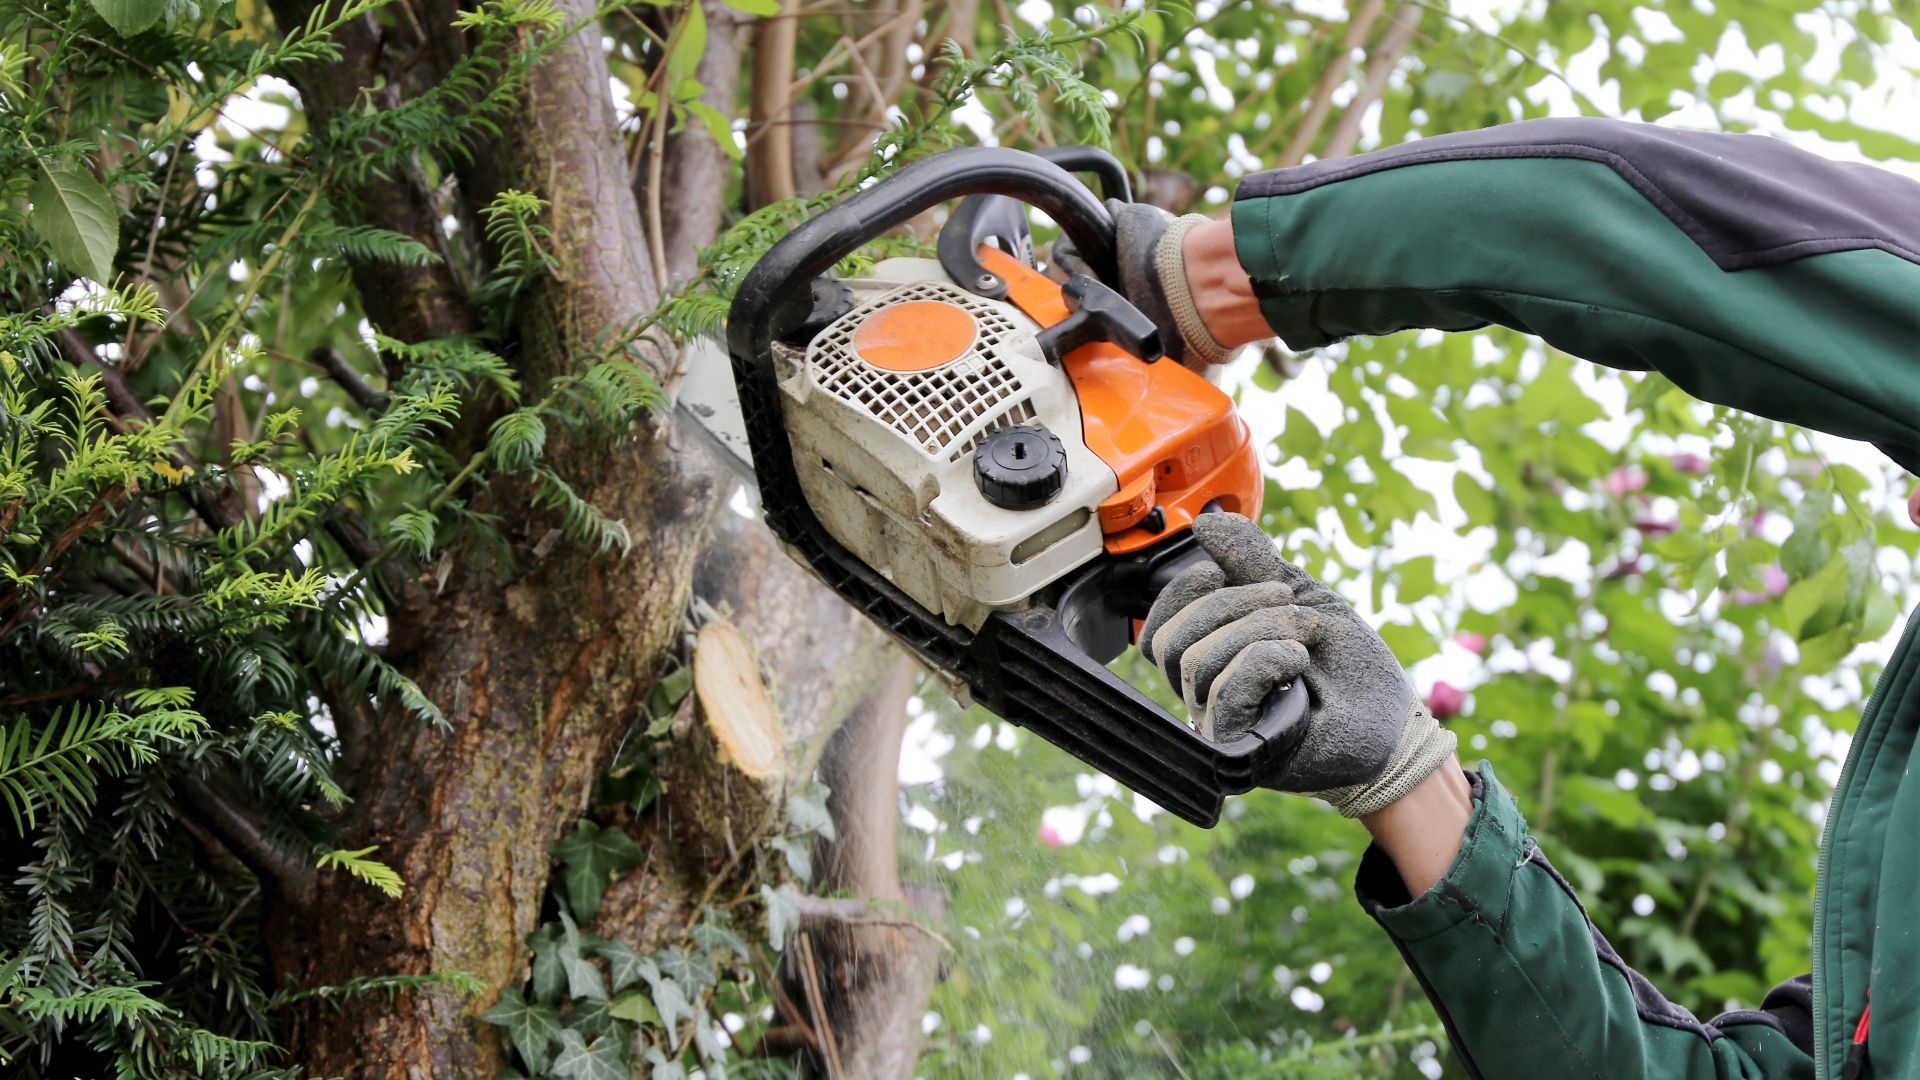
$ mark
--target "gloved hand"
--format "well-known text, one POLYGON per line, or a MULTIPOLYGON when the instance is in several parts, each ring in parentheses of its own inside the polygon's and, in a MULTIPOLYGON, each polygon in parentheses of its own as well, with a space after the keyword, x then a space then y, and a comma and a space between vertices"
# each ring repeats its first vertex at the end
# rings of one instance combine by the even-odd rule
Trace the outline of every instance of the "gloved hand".
MULTIPOLYGON (((1210 219, 1198 213, 1179 217, 1150 204, 1108 200, 1106 205, 1117 223, 1117 260, 1120 277, 1120 292, 1156 324, 1167 356, 1204 375, 1206 367, 1227 362, 1230 352, 1211 336, 1195 305, 1185 270, 1183 243, 1187 230, 1210 219)), ((1053 259, 1071 272, 1086 272, 1070 242, 1063 236, 1054 246, 1053 259)))
POLYGON ((1228 740, 1256 725, 1262 702, 1273 689, 1295 679, 1305 680, 1310 702, 1299 747, 1278 775, 1262 779, 1262 786, 1319 796, 1350 818, 1373 813, 1401 797, 1453 756, 1458 738, 1435 721, 1414 694, 1399 663, 1380 636, 1335 592, 1277 555, 1270 537, 1245 516, 1210 512, 1195 519, 1194 534, 1213 561, 1190 567, 1166 587, 1148 615, 1140 640, 1141 651, 1179 689, 1200 732, 1213 740, 1228 740))

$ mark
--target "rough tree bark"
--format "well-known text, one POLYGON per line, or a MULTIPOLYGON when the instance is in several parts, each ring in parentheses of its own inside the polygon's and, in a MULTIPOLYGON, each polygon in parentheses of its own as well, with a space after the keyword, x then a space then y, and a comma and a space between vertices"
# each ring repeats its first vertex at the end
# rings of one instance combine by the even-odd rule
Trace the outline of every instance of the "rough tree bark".
MULTIPOLYGON (((293 1060, 312 1074, 363 1077, 489 1076, 505 1062, 498 1032, 474 1017, 527 974, 526 935, 538 925, 550 874, 549 846, 586 810, 595 777, 640 712, 665 659, 676 649, 695 579, 710 604, 727 607, 772 672, 789 742, 790 778, 802 778, 888 654, 878 633, 777 551, 762 527, 722 513, 720 543, 707 547, 718 508, 737 482, 670 421, 647 425, 614 447, 556 431, 542 462, 633 535, 626 557, 598 557, 554 537, 522 486, 501 480, 479 498, 502 517, 518 562, 504 579, 497 568, 461 558, 440 588, 419 588, 392 612, 389 659, 443 709, 452 730, 444 733, 398 715, 342 725, 342 736, 379 742, 347 748, 352 805, 339 822, 343 844, 370 845, 407 880, 406 896, 393 902, 340 874, 317 874, 303 894, 283 893, 272 907, 271 961, 285 988, 334 984, 365 974, 468 972, 490 989, 475 997, 429 991, 294 1009, 286 1032, 293 1060)), ((457 194, 469 216, 508 183, 547 197, 556 273, 522 306, 513 353, 522 377, 535 386, 597 350, 605 329, 651 310, 661 295, 616 127, 605 62, 590 28, 533 71, 518 112, 461 173, 457 194)), ((683 921, 716 872, 690 782, 632 829, 657 856, 611 889, 594 928, 648 949, 683 921)), ((423 42, 366 20, 344 28, 340 60, 297 73, 297 85, 317 125, 348 110, 367 86, 423 82, 419 67, 451 64, 462 52, 446 0, 425 0, 421 9, 435 27, 423 42)), ((369 317, 404 339, 465 333, 472 322, 457 280, 442 268, 410 268, 360 279, 369 317)), ((657 192, 676 228, 669 273, 680 275, 720 223, 718 180, 657 192)), ((404 178, 375 181, 359 193, 366 220, 439 244, 431 198, 404 178)), ((675 140, 675 176, 725 177, 693 138, 675 140)), ((310 0, 275 0, 283 26, 304 21, 310 0)), ((708 46, 738 54, 739 27, 729 23, 708 46)), ((671 357, 642 357, 664 385, 672 382, 671 357)), ((593 11, 589 0, 559 0, 569 23, 593 11)), ((752 845, 755 823, 744 823, 732 841, 752 845)))

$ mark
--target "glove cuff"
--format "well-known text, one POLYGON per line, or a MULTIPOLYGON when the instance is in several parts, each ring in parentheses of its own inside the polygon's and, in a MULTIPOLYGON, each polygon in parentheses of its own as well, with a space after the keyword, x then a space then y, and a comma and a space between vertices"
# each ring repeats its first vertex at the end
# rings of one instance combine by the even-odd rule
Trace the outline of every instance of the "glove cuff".
POLYGON ((1223 364, 1230 358, 1230 351, 1220 345, 1207 328, 1196 306, 1185 269, 1184 237, 1192 228, 1210 221, 1204 214, 1188 214, 1169 222, 1155 248, 1154 257, 1156 273, 1164 298, 1185 345, 1184 363, 1198 371, 1209 365, 1223 364))
POLYGON ((1319 796, 1331 804, 1345 817, 1358 818, 1377 812, 1406 795, 1455 755, 1458 741, 1456 734, 1440 726, 1417 696, 1412 703, 1400 741, 1381 774, 1370 782, 1321 792, 1319 796))

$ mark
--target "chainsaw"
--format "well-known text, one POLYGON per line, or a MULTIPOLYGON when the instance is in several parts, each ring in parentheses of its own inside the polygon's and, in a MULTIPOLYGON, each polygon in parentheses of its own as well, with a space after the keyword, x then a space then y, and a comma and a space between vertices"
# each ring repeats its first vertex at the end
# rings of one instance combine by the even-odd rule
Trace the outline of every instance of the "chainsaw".
POLYGON ((1001 148, 963 148, 916 161, 806 221, 772 247, 744 277, 731 307, 727 335, 734 380, 766 523, 794 556, 968 699, 1033 732, 1180 817, 1206 827, 1217 822, 1224 800, 1282 767, 1305 732, 1306 686, 1296 681, 1269 694, 1256 727, 1223 742, 1206 738, 1106 667, 1131 644, 1156 595, 1182 570, 1207 557, 1190 532, 1195 515, 1219 509, 1257 517, 1264 487, 1256 446, 1227 394, 1163 353, 1155 324, 1116 291, 1115 226, 1107 205, 1072 173, 1093 172, 1108 198, 1130 200, 1125 168, 1103 151, 1077 147, 1042 155, 1001 148), (886 258, 857 278, 834 278, 832 270, 864 245, 929 209, 958 198, 930 258, 886 258), (1029 206, 1047 214, 1071 242, 1074 273, 1062 283, 1040 271, 1028 225, 1029 206))

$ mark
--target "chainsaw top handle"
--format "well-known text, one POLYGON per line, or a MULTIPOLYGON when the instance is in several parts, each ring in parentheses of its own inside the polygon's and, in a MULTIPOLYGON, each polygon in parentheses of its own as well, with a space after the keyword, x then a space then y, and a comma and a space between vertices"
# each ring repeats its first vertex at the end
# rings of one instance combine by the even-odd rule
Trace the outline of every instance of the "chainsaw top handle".
POLYGON ((946 151, 917 161, 808 220, 773 247, 747 274, 736 293, 729 321, 729 345, 745 335, 766 344, 800 322, 810 310, 811 280, 828 273, 840 260, 931 207, 968 195, 995 194, 1009 196, 1044 211, 1069 235, 1081 257, 1100 280, 1118 287, 1114 220, 1100 198, 1066 170, 1038 155, 1008 148, 976 147, 946 151))

